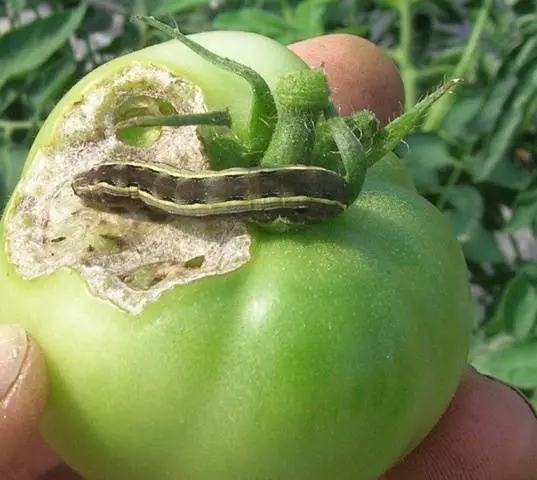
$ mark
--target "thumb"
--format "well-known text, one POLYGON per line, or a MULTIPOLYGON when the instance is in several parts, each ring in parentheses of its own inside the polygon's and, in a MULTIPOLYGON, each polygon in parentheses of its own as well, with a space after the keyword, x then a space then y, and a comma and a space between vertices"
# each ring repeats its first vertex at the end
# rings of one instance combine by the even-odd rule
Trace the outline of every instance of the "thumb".
POLYGON ((0 467, 5 464, 27 442, 29 438, 36 430, 40 415, 44 407, 48 391, 45 361, 40 350, 28 337, 22 328, 12 325, 0 325, 0 467))

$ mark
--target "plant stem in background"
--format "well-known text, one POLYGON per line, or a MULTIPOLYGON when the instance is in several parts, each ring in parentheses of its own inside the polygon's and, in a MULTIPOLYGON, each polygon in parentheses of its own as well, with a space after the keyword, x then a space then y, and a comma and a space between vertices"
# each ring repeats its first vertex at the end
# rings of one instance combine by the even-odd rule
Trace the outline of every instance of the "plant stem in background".
POLYGON ((411 4, 410 0, 403 0, 396 3, 400 18, 400 45, 397 57, 401 73, 405 94, 405 111, 409 110, 417 101, 416 85, 417 73, 412 61, 412 17, 411 4))
MULTIPOLYGON (((450 75, 453 77, 465 77, 471 65, 477 57, 476 52, 480 38, 486 26, 488 18, 492 5, 492 0, 483 0, 475 25, 469 40, 467 46, 458 63, 450 75)), ((438 129, 444 118, 450 109, 453 102, 453 97, 449 96, 445 96, 432 107, 422 130, 428 132, 433 131, 438 129)))

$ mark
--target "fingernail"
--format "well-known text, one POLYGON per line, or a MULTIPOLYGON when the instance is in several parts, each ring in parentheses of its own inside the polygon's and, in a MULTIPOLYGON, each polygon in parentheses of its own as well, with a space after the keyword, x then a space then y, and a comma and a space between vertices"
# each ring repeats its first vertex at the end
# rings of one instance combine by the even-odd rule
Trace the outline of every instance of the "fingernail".
POLYGON ((6 396, 21 370, 28 344, 26 334, 24 330, 17 326, 5 325, 0 327, 0 400, 6 396))

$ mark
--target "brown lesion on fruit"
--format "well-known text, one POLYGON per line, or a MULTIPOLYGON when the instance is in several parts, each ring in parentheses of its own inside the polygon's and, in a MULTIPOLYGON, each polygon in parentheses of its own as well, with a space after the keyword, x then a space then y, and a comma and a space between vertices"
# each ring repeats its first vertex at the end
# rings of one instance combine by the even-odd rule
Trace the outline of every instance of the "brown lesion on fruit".
POLYGON ((185 269, 194 268, 201 268, 204 262, 194 265, 194 263, 205 256, 201 255, 188 260, 181 264, 176 262, 162 261, 137 267, 123 274, 120 278, 126 285, 135 290, 147 290, 173 277, 184 275, 185 269))
POLYGON ((228 218, 207 220, 183 218, 157 217, 145 211, 105 211, 87 207, 72 191, 71 180, 77 174, 107 160, 155 162, 194 171, 210 168, 205 149, 195 126, 176 128, 169 127, 116 131, 115 123, 136 114, 199 113, 206 111, 202 92, 197 86, 162 69, 135 63, 87 91, 81 99, 70 106, 57 126, 52 139, 38 150, 17 189, 6 218, 7 246, 10 259, 21 276, 30 279, 48 275, 63 267, 70 267, 79 271, 95 294, 132 313, 140 313, 147 304, 156 300, 169 288, 208 276, 226 273, 237 269, 249 260, 250 237, 243 223, 228 218))

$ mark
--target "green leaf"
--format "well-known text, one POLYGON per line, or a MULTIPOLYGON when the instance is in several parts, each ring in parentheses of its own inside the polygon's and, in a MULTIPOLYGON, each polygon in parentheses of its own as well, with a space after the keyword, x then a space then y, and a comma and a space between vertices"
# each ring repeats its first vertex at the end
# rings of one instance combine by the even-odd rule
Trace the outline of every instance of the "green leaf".
POLYGON ((535 339, 522 343, 515 343, 505 344, 492 351, 489 351, 479 356, 472 362, 473 366, 483 373, 493 376, 518 388, 527 389, 532 389, 537 388, 537 340, 535 339))
POLYGON ((3 210, 9 198, 19 179, 28 151, 26 148, 18 145, 9 145, 0 146, 0 212, 3 210))
POLYGON ((292 25, 298 30, 300 38, 306 38, 323 34, 325 30, 324 27, 323 17, 326 11, 327 4, 328 5, 335 2, 335 0, 307 0, 299 3, 292 16, 292 25))
POLYGON ((19 97, 24 86, 19 82, 8 82, 4 87, 0 89, 0 115, 19 97))
POLYGON ((159 16, 171 15, 180 13, 210 4, 210 0, 158 0, 152 2, 153 4, 148 10, 148 14, 159 16))
POLYGON ((418 133, 408 137, 406 141, 408 148, 408 153, 404 159, 409 162, 417 161, 421 164, 435 169, 439 169, 448 166, 454 166, 458 163, 449 153, 447 145, 438 135, 430 133, 418 133))
POLYGON ((455 232, 458 240, 461 244, 464 252, 468 259, 477 263, 491 262, 496 263, 503 261, 503 256, 500 251, 495 238, 492 234, 484 229, 480 222, 484 209, 484 203, 481 195, 475 187, 460 185, 449 188, 445 193, 445 198, 449 205, 444 212, 450 221, 455 232))
POLYGON ((14 10, 20 12, 26 8, 27 4, 26 0, 7 0, 7 1, 11 6, 14 10))
POLYGON ((535 170, 532 175, 531 180, 525 190, 519 193, 515 202, 513 214, 509 222, 505 227, 504 231, 513 231, 529 227, 530 226, 537 221, 537 170, 535 170))
POLYGON ((527 111, 537 94, 537 36, 528 41, 529 45, 535 50, 528 50, 524 44, 523 49, 513 61, 509 63, 510 69, 503 78, 499 79, 489 95, 489 99, 476 123, 482 130, 491 132, 484 140, 484 147, 480 154, 478 163, 474 163, 474 169, 473 173, 477 181, 486 181, 498 164, 509 157, 518 133, 522 128, 527 111))
POLYGON ((483 106, 484 98, 484 94, 475 89, 463 88, 455 95, 456 100, 442 121, 442 130, 446 132, 449 136, 470 140, 475 137, 474 120, 479 111, 483 106))
POLYGON ((40 66, 56 51, 64 44, 80 23, 84 16, 87 6, 84 1, 77 9, 56 13, 46 18, 37 20, 25 26, 11 30, 0 38, 0 77, 0 88, 11 78, 23 75, 40 66))
POLYGON ((447 189, 445 196, 447 200, 453 208, 468 217, 478 219, 482 216, 484 209, 484 205, 482 197, 477 188, 464 185, 459 185, 447 189))
POLYGON ((412 134, 406 141, 407 147, 407 152, 404 156, 405 162, 418 188, 424 188, 434 186, 438 186, 439 182, 438 175, 438 170, 447 167, 456 165, 457 161, 450 154, 446 143, 440 137, 435 134, 429 133, 412 134))
POLYGON ((505 107, 514 89, 517 87, 519 80, 515 75, 509 74, 504 78, 498 78, 489 91, 486 100, 478 114, 477 118, 473 120, 475 130, 479 132, 490 132, 498 121, 501 115, 505 113, 505 107))
POLYGON ((522 190, 527 187, 530 181, 530 178, 528 172, 516 165, 516 159, 512 161, 502 161, 498 163, 491 173, 487 181, 487 182, 510 189, 518 191, 522 190))
POLYGON ((363 37, 367 37, 368 35, 368 27, 363 25, 359 26, 353 25, 335 29, 330 33, 339 33, 346 34, 363 37))
POLYGON ((463 7, 458 2, 454 2, 451 0, 436 0, 432 1, 428 0, 417 0, 414 8, 421 12, 429 11, 436 16, 449 16, 451 22, 460 22, 465 19, 463 7))
POLYGON ((74 59, 63 57, 49 63, 39 70, 26 88, 25 97, 26 102, 30 105, 32 111, 38 116, 48 109, 50 103, 54 102, 66 87, 74 74, 77 67, 74 59))
MULTIPOLYGON (((458 234, 457 236, 462 245, 463 253, 468 260, 478 264, 488 263, 493 264, 500 264, 505 262, 504 255, 499 247, 498 242, 493 232, 486 230, 477 219, 467 219, 466 230, 458 234)), ((449 216, 450 212, 445 213, 449 216)))
POLYGON ((493 318, 493 323, 501 323, 506 331, 510 333, 516 338, 520 340, 526 340, 534 330, 537 322, 537 291, 534 284, 523 274, 519 274, 509 282, 503 292, 493 318))
POLYGON ((88 36, 96 32, 108 30, 113 27, 113 13, 105 9, 89 8, 87 11, 79 25, 76 33, 80 36, 88 36))
POLYGON ((464 244, 469 242, 475 234, 475 231, 479 224, 479 220, 472 216, 467 216, 464 212, 460 212, 456 210, 446 210, 444 213, 450 222, 460 244, 464 244))
POLYGON ((407 3, 411 5, 417 4, 418 0, 379 0, 379 4, 380 4, 391 9, 398 10, 400 10, 405 6, 403 5, 407 3))
POLYGON ((217 15, 213 22, 213 29, 238 30, 253 32, 275 39, 281 39, 294 31, 293 27, 288 24, 282 17, 269 12, 254 8, 244 8, 240 10, 232 12, 225 12, 217 15))
POLYGON ((122 34, 117 36, 107 45, 99 49, 99 52, 104 55, 109 55, 116 57, 124 53, 127 53, 133 50, 140 48, 140 31, 134 23, 128 22, 124 27, 122 34))
POLYGON ((519 267, 519 273, 524 275, 533 285, 537 287, 537 264, 532 262, 528 263, 526 263, 519 267))

